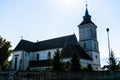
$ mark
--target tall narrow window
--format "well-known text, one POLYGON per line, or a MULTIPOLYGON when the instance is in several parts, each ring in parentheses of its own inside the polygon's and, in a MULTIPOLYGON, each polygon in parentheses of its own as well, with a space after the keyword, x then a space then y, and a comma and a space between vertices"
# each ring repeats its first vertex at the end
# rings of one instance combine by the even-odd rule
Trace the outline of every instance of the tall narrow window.
POLYGON ((84 42, 83 45, 86 50, 86 42, 84 42))
POLYGON ((37 60, 39 60, 39 54, 37 54, 37 60))
POLYGON ((94 41, 94 48, 96 51, 96 43, 94 41))
POLYGON ((17 57, 15 57, 15 62, 14 69, 17 70, 17 57))
POLYGON ((51 59, 51 54, 52 53, 48 52, 48 57, 47 55, 48 59, 51 59))
POLYGON ((19 69, 20 71, 21 69, 22 64, 21 66, 21 60, 20 58, 19 69))

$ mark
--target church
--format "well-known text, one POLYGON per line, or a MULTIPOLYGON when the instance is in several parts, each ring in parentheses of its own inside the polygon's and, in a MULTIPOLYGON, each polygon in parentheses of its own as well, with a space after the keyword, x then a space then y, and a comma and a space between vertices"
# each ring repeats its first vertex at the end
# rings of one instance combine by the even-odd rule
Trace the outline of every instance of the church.
POLYGON ((71 58, 73 51, 76 50, 78 55, 79 58, 80 56, 80 63, 82 66, 86 66, 90 63, 94 70, 99 70, 100 68, 100 56, 97 38, 97 26, 92 22, 91 17, 89 14, 87 7, 86 6, 85 15, 83 17, 83 21, 78 25, 79 33, 79 39, 78 41, 75 34, 73 34, 64 36, 51 39, 42 41, 34 42, 29 41, 27 40, 21 39, 19 43, 17 45, 14 50, 13 55, 10 66, 10 69, 15 70, 27 70, 28 68, 32 70, 40 70, 48 68, 51 65, 50 62, 53 59, 54 53, 58 48, 61 52, 61 55, 64 62, 69 62, 71 58))

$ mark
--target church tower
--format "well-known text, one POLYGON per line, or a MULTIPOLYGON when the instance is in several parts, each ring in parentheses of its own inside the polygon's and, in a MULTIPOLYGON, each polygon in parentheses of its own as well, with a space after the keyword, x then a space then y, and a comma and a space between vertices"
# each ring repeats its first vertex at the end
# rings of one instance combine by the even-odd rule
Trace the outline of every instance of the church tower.
POLYGON ((86 7, 85 16, 83 16, 83 21, 78 25, 79 31, 79 42, 81 46, 82 48, 83 46, 83 48, 89 56, 93 59, 90 64, 92 65, 94 69, 99 69, 100 67, 100 57, 98 45, 97 36, 97 30, 96 32, 97 27, 91 20, 91 16, 90 16, 87 8, 87 4, 86 7))

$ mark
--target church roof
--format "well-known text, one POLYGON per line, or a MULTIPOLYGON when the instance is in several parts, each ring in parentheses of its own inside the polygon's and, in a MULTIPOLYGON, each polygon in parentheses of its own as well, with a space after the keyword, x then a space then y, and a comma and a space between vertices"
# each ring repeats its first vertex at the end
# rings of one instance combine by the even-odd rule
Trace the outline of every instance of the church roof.
POLYGON ((34 43, 35 42, 32 42, 25 40, 22 39, 19 43, 14 50, 14 51, 18 51, 22 50, 27 51, 34 51, 32 52, 37 51, 38 51, 50 49, 59 48, 63 48, 64 44, 67 42, 76 43, 77 42, 77 38, 76 38, 75 34, 67 36, 51 39, 42 41, 34 43))
POLYGON ((91 16, 90 16, 87 8, 86 7, 85 16, 83 16, 83 20, 80 24, 80 25, 84 25, 85 24, 90 23, 94 25, 94 24, 91 20, 91 16))
POLYGON ((34 43, 29 41, 25 40, 22 39, 15 48, 14 51, 21 51, 19 50, 28 51, 33 51, 34 49, 34 43))
POLYGON ((67 43, 64 47, 62 51, 62 58, 69 58, 73 55, 73 51, 74 53, 75 51, 80 59, 82 58, 83 59, 93 60, 92 59, 84 50, 79 44, 79 43, 74 44, 72 43, 67 43))
MULTIPOLYGON (((83 59, 93 60, 86 54, 86 53, 83 49, 79 44, 75 35, 74 33, 73 35, 63 36, 65 37, 60 37, 52 39, 42 41, 34 43, 35 42, 32 42, 25 40, 22 39, 19 43, 14 50, 15 51, 21 51, 21 50, 29 52, 31 51, 32 52, 45 50, 59 48, 63 48, 62 53, 62 57, 65 58, 70 58, 71 57, 74 50, 76 50, 78 52, 78 56, 83 59)), ((32 61, 31 64, 33 64, 32 61)))

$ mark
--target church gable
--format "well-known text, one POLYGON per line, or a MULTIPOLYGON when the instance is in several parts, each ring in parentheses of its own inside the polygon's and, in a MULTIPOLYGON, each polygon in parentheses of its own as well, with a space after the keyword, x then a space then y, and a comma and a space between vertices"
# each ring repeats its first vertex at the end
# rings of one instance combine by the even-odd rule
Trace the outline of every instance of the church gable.
POLYGON ((74 51, 76 51, 78 55, 79 58, 82 59, 92 60, 92 59, 84 50, 78 43, 74 44, 75 43, 67 43, 64 47, 62 51, 62 58, 70 58, 72 55, 74 51))
POLYGON ((15 48, 14 51, 22 51, 20 50, 25 51, 33 51, 34 49, 34 43, 29 41, 25 40, 22 39, 15 48))

